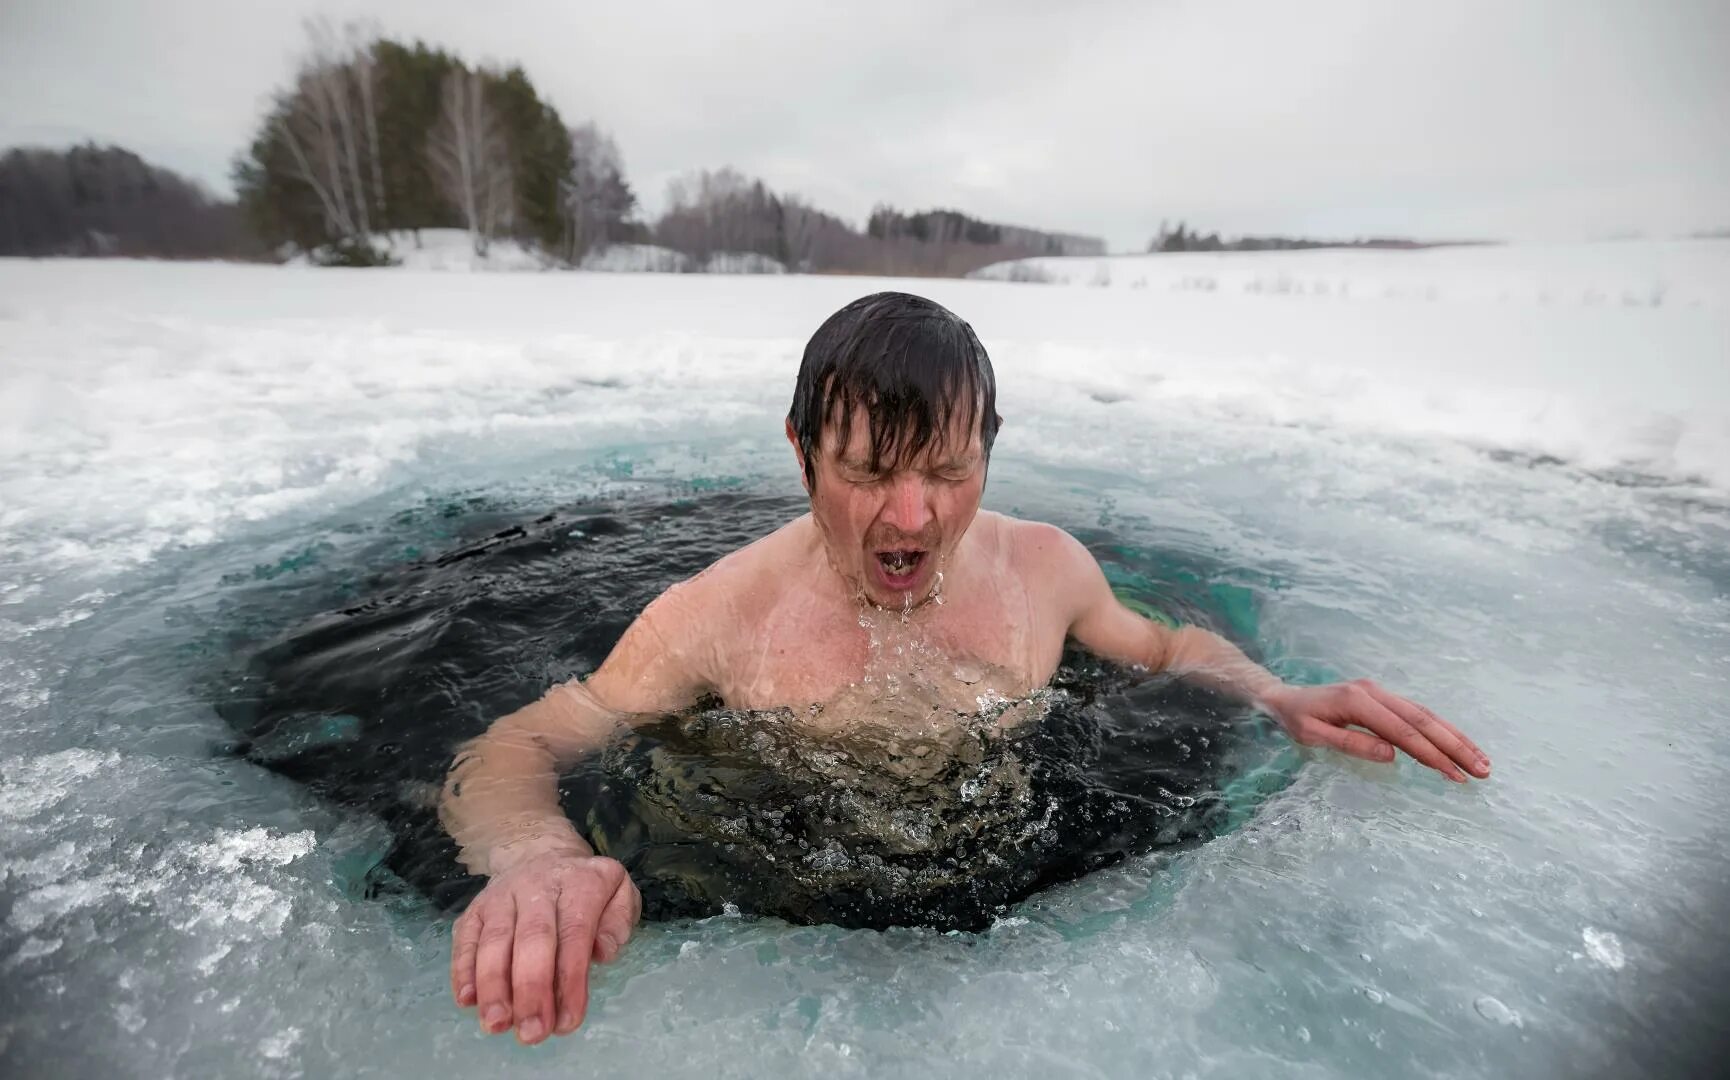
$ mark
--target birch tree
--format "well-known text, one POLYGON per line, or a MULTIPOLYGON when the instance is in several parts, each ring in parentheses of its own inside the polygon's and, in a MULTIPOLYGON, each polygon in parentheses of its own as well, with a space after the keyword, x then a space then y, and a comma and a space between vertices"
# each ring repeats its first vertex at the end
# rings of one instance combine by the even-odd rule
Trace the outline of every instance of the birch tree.
POLYGON ((342 241, 367 242, 373 232, 372 209, 383 207, 383 186, 369 48, 361 42, 361 30, 352 23, 341 36, 325 18, 304 23, 310 47, 297 76, 295 92, 280 101, 275 120, 301 180, 311 189, 321 205, 331 234, 342 241), (371 179, 371 191, 363 178, 363 173, 371 179))
POLYGON ((427 139, 429 167, 443 196, 457 209, 471 237, 476 255, 485 255, 492 238, 513 226, 514 190, 509 143, 502 123, 486 98, 485 78, 481 73, 453 69, 442 84, 440 117, 427 139))

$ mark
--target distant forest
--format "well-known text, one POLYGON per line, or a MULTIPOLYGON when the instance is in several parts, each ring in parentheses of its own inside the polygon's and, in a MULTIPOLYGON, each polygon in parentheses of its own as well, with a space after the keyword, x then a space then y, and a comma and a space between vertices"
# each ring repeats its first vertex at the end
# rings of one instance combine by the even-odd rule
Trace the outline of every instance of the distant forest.
MULTIPOLYGON (((119 147, 81 146, 69 150, 13 149, 0 158, 0 255, 104 255, 182 258, 278 259, 298 253, 330 265, 386 265, 424 229, 465 229, 477 255, 506 239, 533 250, 551 266, 575 266, 614 243, 652 244, 678 253, 674 265, 688 269, 783 269, 794 272, 958 277, 996 262, 1033 256, 1105 254, 1100 238, 987 222, 950 208, 907 212, 880 204, 862 228, 731 168, 696 170, 671 182, 659 219, 643 221, 616 141, 593 120, 571 125, 535 88, 521 66, 470 65, 445 50, 312 20, 294 78, 275 94, 250 143, 234 158, 234 201, 219 199, 197 184, 119 147)), ((1220 238, 1178 225, 1154 236, 1149 252, 1246 251, 1348 246, 1394 248, 1428 246, 1400 238, 1334 241, 1272 237, 1220 238)))
POLYGON ((1408 250, 1442 246, 1455 246, 1494 243, 1490 241, 1454 241, 1443 243, 1417 241, 1412 239, 1379 237, 1338 240, 1269 236, 1263 237, 1247 236, 1224 240, 1218 232, 1207 234, 1189 230, 1185 223, 1180 222, 1174 229, 1164 225, 1147 246, 1148 253, 1299 250, 1334 248, 1354 248, 1408 250))
POLYGON ((471 66, 447 51, 418 42, 404 43, 315 19, 307 23, 307 45, 290 84, 280 89, 232 168, 236 200, 218 200, 196 184, 116 147, 13 150, 0 163, 0 254, 256 258, 303 254, 330 265, 383 265, 424 229, 466 229, 477 255, 504 239, 535 250, 550 265, 580 265, 585 256, 616 243, 652 244, 673 250, 687 269, 773 267, 797 272, 959 276, 994 262, 1034 255, 1104 253, 1103 240, 981 221, 955 210, 902 211, 879 205, 864 229, 730 168, 694 171, 671 182, 660 218, 643 221, 615 139, 594 122, 568 123, 518 66, 471 66))
POLYGON ((29 256, 98 255, 175 258, 260 258, 267 252, 236 204, 216 199, 198 185, 120 148, 88 145, 61 151, 14 149, 0 157, 0 254, 29 256))

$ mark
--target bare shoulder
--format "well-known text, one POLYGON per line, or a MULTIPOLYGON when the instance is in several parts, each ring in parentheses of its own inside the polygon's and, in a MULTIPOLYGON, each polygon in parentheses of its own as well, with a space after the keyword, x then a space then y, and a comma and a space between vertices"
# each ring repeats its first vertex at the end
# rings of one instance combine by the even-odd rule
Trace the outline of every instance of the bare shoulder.
POLYGON ((1076 575, 1085 573, 1095 566, 1095 561, 1084 545, 1065 530, 1053 524, 1023 520, 1000 514, 990 514, 1017 571, 1044 579, 1068 582, 1076 575))
POLYGON ((1033 595, 1040 597, 1044 606, 1068 623, 1099 604, 1110 593, 1098 563, 1084 545, 1065 530, 1055 525, 995 515, 1009 558, 1009 568, 1033 595))
POLYGON ((651 604, 650 608, 679 608, 683 623, 695 632, 707 627, 737 625, 739 620, 772 605, 788 580, 788 570, 800 563, 811 543, 809 514, 721 557, 694 576, 672 586, 651 604))
POLYGON ((798 535, 785 536, 796 522, 720 558, 695 576, 671 585, 645 607, 632 622, 598 671, 587 681, 601 699, 618 710, 629 712, 665 711, 686 706, 702 691, 712 689, 729 665, 733 644, 746 635, 741 632, 775 599, 768 591, 785 587, 773 571, 777 565, 785 566, 798 535))

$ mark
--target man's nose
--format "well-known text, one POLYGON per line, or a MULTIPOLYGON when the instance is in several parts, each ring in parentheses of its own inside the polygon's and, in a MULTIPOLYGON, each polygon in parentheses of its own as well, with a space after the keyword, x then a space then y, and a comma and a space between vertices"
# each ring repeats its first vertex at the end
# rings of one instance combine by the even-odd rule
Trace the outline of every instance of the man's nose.
POLYGON ((892 480, 888 501, 882 515, 883 521, 903 534, 916 534, 921 532, 933 518, 928 500, 928 488, 924 477, 917 473, 905 472, 899 474, 892 480))

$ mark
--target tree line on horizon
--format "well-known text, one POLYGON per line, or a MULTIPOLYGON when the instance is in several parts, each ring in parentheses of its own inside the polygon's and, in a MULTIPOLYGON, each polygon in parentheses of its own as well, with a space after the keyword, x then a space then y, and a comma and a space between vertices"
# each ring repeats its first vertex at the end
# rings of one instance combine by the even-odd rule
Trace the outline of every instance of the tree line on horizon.
MULTIPOLYGON (((878 204, 862 228, 731 168, 693 171, 670 182, 660 218, 643 222, 616 141, 593 120, 570 126, 517 65, 469 65, 450 52, 417 41, 405 44, 350 24, 339 32, 326 20, 307 21, 308 45, 289 84, 274 96, 250 143, 233 161, 234 201, 218 199, 201 186, 119 147, 79 146, 63 151, 19 147, 0 156, 0 254, 270 259, 297 252, 330 265, 386 265, 424 229, 465 229, 478 256, 507 239, 535 251, 549 265, 579 266, 591 254, 615 244, 653 244, 677 254, 677 269, 783 269, 794 272, 958 277, 993 263, 1042 255, 1103 255, 1106 247, 1099 238, 990 223, 949 208, 910 212, 878 204)), ((1163 223, 1148 252, 1291 250, 1324 247, 1412 248, 1429 245, 1390 237, 1345 241, 1203 234, 1180 221, 1174 228, 1163 223)))
POLYGON ((417 242, 420 229, 463 229, 479 255, 503 239, 531 248, 552 265, 579 265, 588 254, 615 243, 655 244, 678 253, 680 268, 704 269, 749 258, 793 271, 957 276, 997 261, 1035 255, 1104 253, 1100 239, 987 223, 950 209, 908 213, 879 205, 864 229, 730 168, 694 171, 671 182, 662 215, 643 222, 615 140, 592 121, 569 126, 519 66, 470 65, 444 49, 389 39, 351 24, 339 31, 326 20, 307 22, 308 45, 288 86, 278 92, 231 171, 237 198, 231 203, 121 148, 87 145, 64 151, 17 149, 0 159, 0 254, 116 254, 170 257, 272 258, 293 251, 336 266, 391 263, 396 244, 417 242))
POLYGON ((1489 243, 1494 241, 1471 241, 1427 242, 1395 237, 1374 237, 1340 240, 1274 236, 1244 236, 1225 240, 1219 232, 1204 234, 1189 229, 1181 220, 1174 229, 1164 222, 1147 247, 1147 253, 1212 252, 1240 252, 1350 248, 1406 250, 1443 246, 1458 246, 1489 243))
POLYGON ((19 147, 0 154, 0 254, 36 257, 63 255, 180 258, 263 258, 267 253, 236 204, 216 199, 200 185, 117 147, 99 147, 91 143, 61 151, 19 147))

